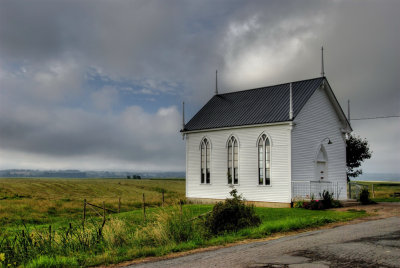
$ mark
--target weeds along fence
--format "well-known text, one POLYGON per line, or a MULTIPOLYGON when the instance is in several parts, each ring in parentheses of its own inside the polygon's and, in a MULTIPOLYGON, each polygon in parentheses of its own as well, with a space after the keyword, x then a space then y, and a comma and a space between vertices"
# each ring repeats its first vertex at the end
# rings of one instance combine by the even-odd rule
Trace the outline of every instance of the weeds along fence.
POLYGON ((371 198, 375 198, 375 192, 376 188, 373 183, 367 185, 358 183, 353 181, 348 183, 348 195, 349 199, 358 199, 361 191, 363 188, 367 188, 369 190, 371 198))
MULTIPOLYGON (((127 245, 134 246, 143 242, 153 238, 146 236, 155 234, 151 231, 159 225, 153 223, 153 220, 159 220, 160 216, 167 219, 175 217, 181 221, 174 222, 173 228, 179 231, 182 224, 192 225, 192 217, 191 213, 184 212, 183 205, 186 201, 175 199, 169 201, 168 206, 172 205, 171 209, 157 211, 157 218, 153 219, 154 211, 147 213, 146 195, 142 193, 142 204, 143 218, 132 218, 129 225, 123 220, 113 217, 107 217, 111 214, 118 214, 121 210, 121 198, 118 198, 118 205, 117 209, 108 207, 106 203, 96 204, 85 199, 83 202, 83 211, 82 220, 73 221, 60 226, 37 227, 28 225, 22 222, 23 227, 8 234, 3 234, 0 228, 0 267, 12 267, 23 266, 39 260, 41 257, 50 258, 53 262, 57 256, 69 256, 61 259, 67 261, 56 267, 71 267, 86 266, 86 257, 94 252, 106 252, 122 245, 127 245)), ((162 201, 159 206, 151 206, 158 208, 162 206, 166 206, 164 195, 161 195, 162 201)), ((34 267, 50 266, 38 264, 34 267)), ((137 210, 136 206, 132 210, 137 210)), ((192 234, 188 232, 188 236, 192 234)))
MULTIPOLYGON (((101 227, 99 228, 100 232, 101 230, 104 226, 106 221, 106 217, 107 213, 120 213, 121 211, 121 197, 119 197, 118 200, 118 205, 117 210, 109 209, 111 208, 106 208, 105 202, 103 201, 101 206, 88 202, 87 199, 84 199, 83 206, 83 222, 82 224, 84 229, 85 220, 86 222, 87 218, 88 211, 93 211, 94 215, 99 217, 103 219, 102 220, 101 227)), ((144 192, 142 195, 142 203, 141 205, 143 213, 143 221, 146 221, 147 217, 146 212, 146 208, 150 206, 146 202, 146 197, 144 192)), ((165 201, 165 193, 163 190, 161 193, 161 204, 160 202, 161 207, 164 207, 166 202, 165 201)), ((180 205, 180 209, 182 212, 182 206, 185 202, 184 200, 180 199, 178 203, 180 205)))

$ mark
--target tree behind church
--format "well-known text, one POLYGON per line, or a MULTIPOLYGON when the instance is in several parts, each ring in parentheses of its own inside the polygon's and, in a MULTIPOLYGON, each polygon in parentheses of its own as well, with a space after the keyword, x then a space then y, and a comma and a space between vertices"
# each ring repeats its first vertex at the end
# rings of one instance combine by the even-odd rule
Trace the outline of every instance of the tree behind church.
POLYGON ((368 141, 358 136, 349 135, 346 141, 346 149, 347 171, 347 175, 348 181, 350 177, 355 178, 362 174, 362 170, 360 167, 363 161, 371 158, 372 151, 370 151, 368 141))

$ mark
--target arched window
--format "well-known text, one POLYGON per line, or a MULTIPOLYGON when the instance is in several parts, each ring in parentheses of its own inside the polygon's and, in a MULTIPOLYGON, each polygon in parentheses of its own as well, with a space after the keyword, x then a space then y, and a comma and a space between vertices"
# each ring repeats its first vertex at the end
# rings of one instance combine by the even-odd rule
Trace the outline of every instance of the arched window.
POLYGON ((259 139, 258 144, 258 171, 259 185, 270 185, 270 142, 268 138, 264 133, 259 139))
POLYGON ((327 179, 328 177, 327 171, 328 167, 328 160, 327 153, 324 146, 322 145, 321 145, 318 151, 318 153, 316 159, 316 179, 319 180, 327 179))
POLYGON ((208 139, 206 138, 204 138, 201 143, 201 183, 204 184, 204 183, 209 184, 210 182, 210 143, 208 139))
POLYGON ((232 136, 229 140, 228 143, 228 169, 227 173, 228 177, 228 184, 238 184, 238 143, 236 138, 232 136))

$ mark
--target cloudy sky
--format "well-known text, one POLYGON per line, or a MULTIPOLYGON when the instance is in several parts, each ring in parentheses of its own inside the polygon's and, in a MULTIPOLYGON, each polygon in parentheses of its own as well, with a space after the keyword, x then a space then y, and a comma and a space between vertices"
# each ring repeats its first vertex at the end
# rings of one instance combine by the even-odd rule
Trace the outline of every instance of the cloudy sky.
MULTIPOLYGON (((184 142, 178 132, 181 126, 181 101, 186 103, 186 118, 190 117, 214 94, 215 70, 219 71, 220 93, 318 77, 320 73, 320 46, 324 45, 326 75, 343 109, 347 111, 347 100, 351 99, 351 118, 400 115, 400 52, 400 1, 280 1, 173 1, 83 1, 30 1, 0 0, 0 169, 15 168, 42 169, 145 170, 176 171, 184 170, 184 142)), ((400 173, 400 118, 352 121, 354 132, 369 140, 374 157, 364 164, 364 172, 400 173)))

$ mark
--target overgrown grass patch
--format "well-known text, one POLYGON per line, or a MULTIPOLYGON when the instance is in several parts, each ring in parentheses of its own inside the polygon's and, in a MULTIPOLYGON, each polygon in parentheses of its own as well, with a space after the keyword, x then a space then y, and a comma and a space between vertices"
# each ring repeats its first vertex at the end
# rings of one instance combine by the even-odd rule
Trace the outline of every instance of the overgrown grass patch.
POLYGON ((95 179, 75 180, 53 179, 0 179, 0 257, 3 252, 5 259, 0 266, 46 267, 85 266, 115 263, 150 256, 161 256, 174 252, 184 251, 209 246, 222 245, 250 238, 262 238, 277 232, 284 232, 323 225, 332 222, 348 220, 366 215, 364 211, 354 211, 340 212, 328 210, 318 211, 284 208, 280 209, 266 208, 254 208, 261 221, 261 225, 215 235, 206 230, 205 215, 212 210, 213 205, 201 205, 189 204, 179 205, 178 201, 184 198, 184 180, 113 180, 95 179), (104 200, 107 208, 117 210, 119 196, 122 200, 121 214, 107 214, 105 225, 101 229, 102 219, 92 210, 88 208, 86 221, 83 229, 82 223, 83 199, 100 206, 104 200), (142 193, 146 194, 146 221, 144 221, 142 205, 142 193), (156 207, 161 204, 163 191, 167 202, 164 208, 156 207))
MULTIPOLYGON (((115 263, 142 257, 155 256, 161 256, 173 252, 184 251, 206 246, 222 245, 250 238, 261 238, 277 232, 285 232, 323 225, 332 222, 349 220, 366 215, 364 211, 348 211, 344 212, 332 211, 312 211, 303 209, 275 208, 255 208, 256 212, 263 222, 257 227, 249 227, 233 232, 227 232, 217 235, 213 235, 204 228, 204 219, 196 217, 212 210, 212 205, 189 205, 171 206, 164 208, 152 208, 148 210, 148 217, 146 222, 143 221, 142 211, 139 210, 108 216, 106 223, 100 234, 98 230, 100 222, 86 223, 84 231, 78 221, 74 223, 72 231, 66 224, 55 227, 50 231, 44 228, 27 228, 23 230, 19 229, 13 233, 8 232, 8 244, 0 241, 0 253, 5 252, 6 263, 32 267, 86 266, 115 263), (25 251, 30 254, 20 254, 25 251)), ((0 236, 4 237, 4 232, 0 236)))

